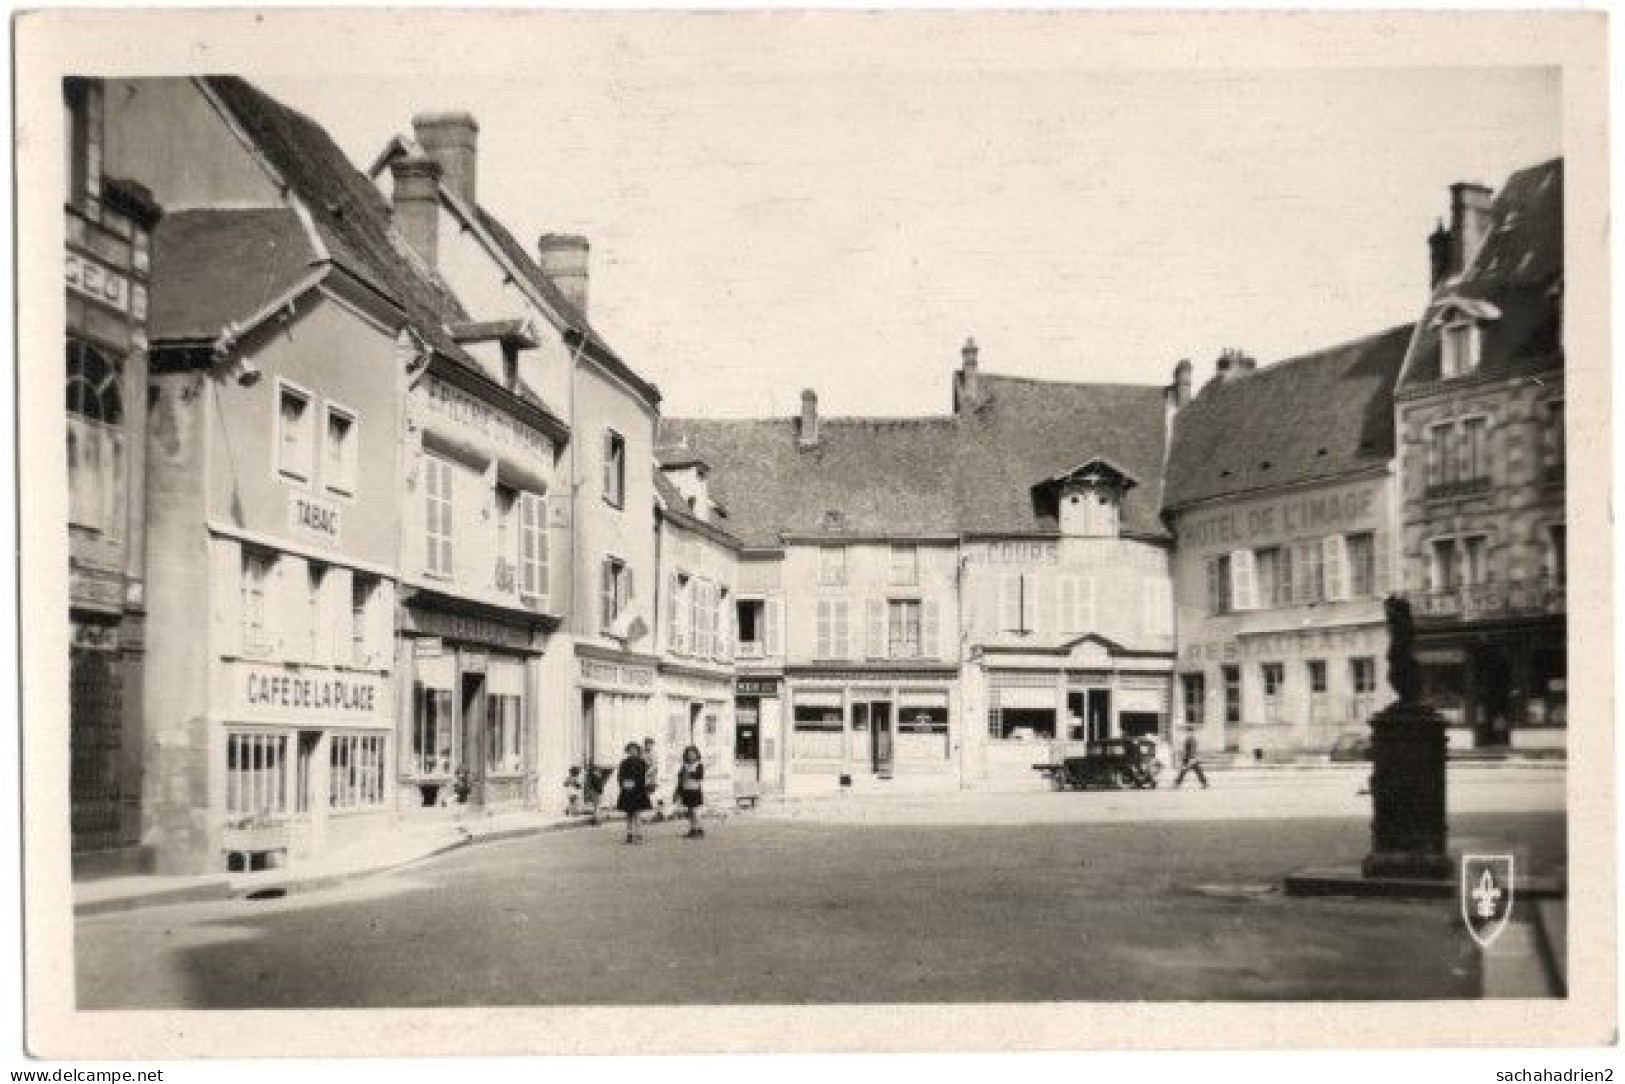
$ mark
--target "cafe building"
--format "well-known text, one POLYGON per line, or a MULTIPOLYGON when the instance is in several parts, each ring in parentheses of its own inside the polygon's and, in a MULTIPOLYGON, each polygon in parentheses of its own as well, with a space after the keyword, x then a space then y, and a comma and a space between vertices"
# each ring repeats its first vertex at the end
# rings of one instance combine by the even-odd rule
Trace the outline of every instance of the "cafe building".
POLYGON ((1403 435, 1401 523, 1405 590, 1415 617, 1425 697, 1447 718, 1453 748, 1560 751, 1567 745, 1565 347, 1563 336, 1563 164, 1559 158, 1512 174, 1498 194, 1476 183, 1450 186, 1450 227, 1440 226, 1429 239, 1433 290, 1407 354, 1396 398, 1396 425, 1403 435))
POLYGON ((1371 714, 1383 705, 1386 637, 1382 599, 1392 590, 1396 562, 1393 388, 1413 328, 1406 326, 1261 368, 1236 350, 1219 357, 1214 378, 1175 415, 1164 514, 1175 535, 1174 586, 1178 631, 1177 736, 1195 735, 1202 749, 1253 759, 1325 754, 1343 734, 1363 733, 1371 714))
POLYGON ((1123 737, 1168 735, 1173 638, 1170 580, 1170 537, 1158 518, 1164 442, 1171 394, 1159 387, 1082 384, 1009 378, 981 372, 974 344, 967 344, 955 383, 955 409, 966 429, 961 475, 962 569, 960 580, 967 660, 964 670, 965 770, 967 782, 1037 780, 1032 768, 1092 741, 1123 737))
POLYGON ((388 829, 394 820, 397 699, 393 630, 399 575, 401 392, 407 371, 425 354, 457 347, 438 332, 450 305, 424 284, 404 279, 379 201, 320 128, 236 78, 118 79, 105 96, 105 168, 145 179, 157 199, 183 209, 162 219, 152 236, 146 445, 146 635, 141 702, 143 720, 141 840, 161 873, 244 871, 297 863, 388 829))

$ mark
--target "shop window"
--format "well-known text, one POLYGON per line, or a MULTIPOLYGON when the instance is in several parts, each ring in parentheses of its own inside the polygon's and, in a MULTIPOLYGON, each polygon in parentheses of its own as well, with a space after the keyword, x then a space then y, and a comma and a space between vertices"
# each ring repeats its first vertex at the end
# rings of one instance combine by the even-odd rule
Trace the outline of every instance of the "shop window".
POLYGON ((525 769, 524 748, 525 744, 524 721, 521 696, 515 695, 491 695, 486 697, 487 715, 487 771, 494 774, 517 774, 525 769))
POLYGON ((1183 723, 1188 728, 1200 728, 1205 725, 1205 675, 1198 672, 1180 674, 1183 703, 1183 723))
POLYGON ((792 710, 792 758, 798 760, 839 760, 844 754, 844 718, 839 694, 824 694, 814 693, 797 695, 792 710))
POLYGON ((603 499, 615 508, 623 508, 625 499, 626 459, 625 438, 614 430, 606 429, 603 438, 603 499))
POLYGON ((1545 533, 1545 552, 1544 569, 1547 580, 1556 585, 1566 584, 1566 524, 1554 524, 1547 527, 1545 533))
POLYGON ((922 650, 922 626, 921 603, 917 600, 894 600, 887 603, 887 657, 897 659, 911 659, 920 657, 922 650))
POLYGON ((1231 590, 1232 586, 1231 565, 1231 556, 1227 554, 1207 559, 1207 568, 1209 613, 1213 615, 1222 615, 1231 612, 1232 608, 1231 590))
POLYGON ((1225 722, 1227 726, 1235 726, 1240 724, 1242 717, 1242 696, 1240 667, 1231 665, 1222 667, 1224 690, 1225 722))
POLYGON ((381 808, 384 803, 385 736, 381 734, 333 733, 329 740, 329 808, 344 811, 381 808))
POLYGON ((1005 708, 1000 711, 999 732, 993 736, 1007 740, 1053 740, 1056 734, 1056 713, 1054 709, 1033 709, 1005 708))
POLYGON ((245 654, 262 655, 270 653, 273 648, 273 631, 268 620, 266 587, 273 574, 274 560, 270 555, 244 549, 242 553, 240 585, 242 626, 242 643, 245 654))
POLYGON ((281 733, 246 731, 228 733, 226 746, 225 801, 227 817, 236 824, 285 816, 288 812, 289 788, 288 751, 288 735, 281 733))
POLYGON ((416 776, 426 778, 448 778, 454 770, 454 720, 451 690, 448 683, 444 688, 418 681, 414 685, 413 744, 411 754, 411 771, 416 776))
POLYGON ((1349 598, 1370 598, 1376 594, 1375 537, 1371 531, 1346 535, 1344 542, 1349 598))
POLYGON ((845 599, 818 599, 816 611, 816 657, 822 659, 837 659, 850 657, 850 610, 849 601, 845 599))
POLYGON ((919 547, 915 545, 893 545, 890 550, 891 562, 890 582, 895 585, 913 586, 919 583, 920 572, 919 559, 919 547))
POLYGON ((453 467, 450 462, 435 455, 425 454, 423 461, 426 503, 426 572, 431 575, 449 578, 453 573, 453 467))
POLYGON ((67 443, 71 524, 121 537, 123 498, 125 492, 122 393, 119 367, 97 350, 81 342, 69 340, 66 352, 67 443))
POLYGON ((1261 664, 1260 671, 1264 701, 1265 721, 1273 723, 1282 721, 1283 692, 1285 675, 1284 664, 1275 662, 1261 664))
POLYGON ((550 564, 550 541, 547 528, 547 505, 544 496, 527 492, 519 494, 520 573, 519 586, 522 597, 533 601, 544 600, 549 596, 550 564))
POLYGON ((1010 741, 1052 740, 1058 736, 1058 712, 1054 688, 1036 687, 993 687, 989 692, 988 734, 991 739, 1010 741))
POLYGON ((944 693, 914 692, 903 694, 898 707, 896 719, 896 754, 899 760, 924 762, 946 760, 950 755, 948 694, 944 693))
POLYGON ((843 546, 824 546, 819 548, 818 581, 820 585, 831 586, 838 586, 846 584, 848 571, 847 548, 843 546))
POLYGON ((633 579, 631 567, 622 559, 612 556, 606 556, 601 563, 599 607, 602 631, 615 634, 615 625, 628 610, 633 596, 633 579))
POLYGON ((356 415, 345 409, 331 404, 326 407, 326 427, 323 470, 325 486, 330 490, 344 494, 355 494, 357 485, 359 433, 356 415))
POLYGON ((278 441, 277 466, 282 475, 308 482, 312 475, 315 439, 314 416, 311 398, 306 392, 279 380, 277 427, 278 441))

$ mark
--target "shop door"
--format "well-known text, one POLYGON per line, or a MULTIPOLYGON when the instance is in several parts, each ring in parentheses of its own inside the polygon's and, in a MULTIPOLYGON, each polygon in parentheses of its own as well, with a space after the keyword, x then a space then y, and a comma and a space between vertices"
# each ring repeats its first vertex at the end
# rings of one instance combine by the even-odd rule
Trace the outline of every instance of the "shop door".
POLYGON ((467 802, 472 805, 482 805, 484 801, 484 786, 486 738, 485 674, 464 672, 460 685, 460 699, 462 742, 464 761, 462 767, 468 770, 473 786, 467 802))
POLYGON ((298 858, 321 854, 328 798, 327 789, 327 773, 322 762, 322 731, 304 730, 298 732, 294 764, 293 814, 289 822, 289 857, 298 858))
POLYGON ((877 775, 890 776, 893 764, 893 741, 891 704, 887 701, 873 701, 864 706, 868 708, 871 768, 877 775))
POLYGON ((1475 683, 1474 723, 1476 744, 1481 747, 1498 747, 1508 745, 1512 712, 1510 680, 1510 661, 1505 651, 1496 647, 1483 647, 1473 651, 1471 680, 1475 683))
POLYGON ((1088 689, 1086 693, 1086 718, 1088 741, 1103 741, 1111 736, 1111 695, 1109 689, 1088 689))
POLYGON ((579 761, 584 773, 589 773, 597 761, 595 739, 597 706, 595 693, 590 691, 582 691, 581 698, 579 761))
POLYGON ((744 785, 755 788, 760 782, 761 745, 759 700, 752 698, 741 698, 736 701, 736 719, 734 759, 734 776, 736 787, 744 785))

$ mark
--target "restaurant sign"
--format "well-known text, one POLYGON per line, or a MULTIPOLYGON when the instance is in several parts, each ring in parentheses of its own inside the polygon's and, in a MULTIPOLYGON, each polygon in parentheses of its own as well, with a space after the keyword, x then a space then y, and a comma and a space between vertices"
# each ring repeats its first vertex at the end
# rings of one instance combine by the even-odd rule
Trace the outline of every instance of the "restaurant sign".
POLYGON ((387 717, 388 697, 384 680, 376 675, 253 663, 236 663, 231 670, 236 715, 243 719, 297 719, 313 721, 382 721, 387 717))

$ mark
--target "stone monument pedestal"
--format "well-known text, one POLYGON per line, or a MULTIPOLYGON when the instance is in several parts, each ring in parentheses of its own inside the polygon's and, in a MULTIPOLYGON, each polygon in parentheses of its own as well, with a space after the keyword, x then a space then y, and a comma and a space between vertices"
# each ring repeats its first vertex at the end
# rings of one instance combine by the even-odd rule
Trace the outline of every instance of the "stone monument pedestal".
POLYGON ((1368 878, 1431 879, 1452 880, 1454 875, 1447 851, 1446 794, 1446 736, 1444 719, 1435 710, 1422 703, 1396 701, 1372 718, 1371 848, 1361 865, 1361 874, 1368 878))

